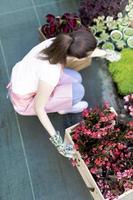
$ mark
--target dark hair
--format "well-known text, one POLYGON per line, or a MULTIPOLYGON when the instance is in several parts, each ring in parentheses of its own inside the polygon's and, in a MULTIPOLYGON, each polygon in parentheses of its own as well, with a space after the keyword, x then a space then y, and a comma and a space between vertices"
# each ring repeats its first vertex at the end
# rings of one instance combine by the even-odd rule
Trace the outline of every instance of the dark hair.
POLYGON ((42 51, 46 56, 45 60, 46 59, 48 59, 51 64, 55 64, 59 63, 64 64, 66 63, 66 58, 67 56, 71 56, 79 58, 83 58, 87 56, 87 52, 92 51, 96 48, 97 43, 95 38, 91 32, 83 30, 82 31, 80 30, 81 31, 77 31, 67 34, 61 34, 57 35, 52 44, 47 48, 42 51))

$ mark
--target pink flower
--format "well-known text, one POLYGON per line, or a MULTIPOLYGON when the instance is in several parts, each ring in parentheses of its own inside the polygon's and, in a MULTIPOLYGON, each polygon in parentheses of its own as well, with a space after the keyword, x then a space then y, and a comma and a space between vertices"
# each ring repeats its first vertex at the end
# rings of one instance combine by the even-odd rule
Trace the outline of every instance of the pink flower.
POLYGON ((119 150, 121 150, 127 147, 125 146, 127 145, 121 144, 123 143, 118 143, 117 146, 119 150))
POLYGON ((74 144, 74 148, 77 150, 79 150, 79 145, 78 144, 74 144))
POLYGON ((96 174, 98 171, 99 170, 95 167, 92 167, 90 170, 90 171, 92 174, 96 174))
POLYGON ((128 95, 124 97, 125 102, 128 102, 130 97, 130 95, 128 95))
POLYGON ((128 123, 131 128, 133 128, 133 121, 129 121, 128 123))
POLYGON ((133 112, 130 112, 130 116, 133 116, 133 112))
POLYGON ((82 113, 82 117, 88 117, 89 114, 88 109, 84 109, 82 113))
POLYGON ((106 163, 105 162, 101 157, 98 158, 96 158, 94 162, 96 165, 101 166, 106 163))
POLYGON ((90 164, 90 159, 88 158, 84 160, 84 161, 86 165, 90 164))
POLYGON ((76 160, 71 159, 72 166, 75 167, 77 164, 77 160, 75 159, 76 160))

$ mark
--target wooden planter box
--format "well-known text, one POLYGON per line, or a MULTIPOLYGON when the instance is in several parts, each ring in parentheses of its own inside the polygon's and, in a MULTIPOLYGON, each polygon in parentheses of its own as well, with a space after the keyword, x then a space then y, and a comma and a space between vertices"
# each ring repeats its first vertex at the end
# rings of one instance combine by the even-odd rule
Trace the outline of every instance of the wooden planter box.
MULTIPOLYGON (((91 64, 92 58, 90 57, 85 57, 87 58, 79 59, 73 58, 69 58, 68 57, 66 66, 73 69, 77 71, 79 71, 87 67, 91 64)), ((41 28, 40 26, 38 30, 39 32, 41 42, 42 41, 46 40, 46 38, 42 32, 41 29, 41 28)))
MULTIPOLYGON (((105 200, 105 199, 102 194, 98 186, 90 172, 86 165, 84 161, 81 157, 80 153, 77 150, 76 153, 77 162, 76 166, 86 185, 92 196, 93 196, 94 200, 105 200)), ((75 125, 70 127, 66 129, 65 134, 65 141, 68 143, 74 144, 72 140, 72 138, 70 134, 72 131, 78 124, 75 125)), ((119 196, 119 200, 133 200, 133 189, 131 190, 130 190, 126 192, 119 196)))

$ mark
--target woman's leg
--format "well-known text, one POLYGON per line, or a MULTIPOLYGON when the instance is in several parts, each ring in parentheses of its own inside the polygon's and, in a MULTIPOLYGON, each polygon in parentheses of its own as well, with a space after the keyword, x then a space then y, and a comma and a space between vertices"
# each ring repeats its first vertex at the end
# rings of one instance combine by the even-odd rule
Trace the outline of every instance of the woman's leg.
POLYGON ((72 105, 74 105, 83 99, 85 92, 84 86, 80 83, 72 83, 72 105))
POLYGON ((82 82, 82 78, 79 72, 76 71, 72 69, 66 68, 64 68, 63 73, 60 79, 60 84, 62 85, 66 84, 70 84, 74 82, 75 82, 78 83, 76 82, 81 83, 82 82))
POLYGON ((85 90, 82 84, 80 83, 72 83, 72 107, 71 109, 67 109, 61 110, 57 113, 62 114, 73 113, 77 113, 81 112, 88 107, 88 103, 86 101, 82 101, 83 98, 85 93, 85 90))
POLYGON ((85 92, 84 86, 81 84, 82 80, 82 78, 79 72, 76 71, 71 69, 65 68, 64 69, 64 73, 72 77, 73 78, 72 85, 72 105, 74 105, 83 99, 85 92))
POLYGON ((80 73, 72 69, 66 68, 64 68, 64 73, 72 77, 73 78, 73 82, 76 82, 81 83, 82 82, 82 78, 80 74, 80 73))
MULTIPOLYGON (((64 72, 63 76, 58 86, 57 86, 49 99, 49 100, 46 106, 45 105, 45 109, 48 113, 51 112, 56 112, 64 110, 68 110, 70 111, 74 105, 75 105, 79 102, 80 102, 84 95, 84 88, 82 84, 80 83, 82 80, 81 75, 77 72, 73 70, 69 69, 65 69, 64 72)), ((22 115, 36 115, 35 111, 34 110, 34 97, 32 98, 31 96, 25 103, 25 98, 22 97, 18 98, 17 96, 17 102, 16 111, 22 115), (23 107, 18 104, 22 105, 22 100, 23 102, 24 108, 20 111, 19 107, 23 107)), ((14 97, 13 98, 14 100, 14 97)))

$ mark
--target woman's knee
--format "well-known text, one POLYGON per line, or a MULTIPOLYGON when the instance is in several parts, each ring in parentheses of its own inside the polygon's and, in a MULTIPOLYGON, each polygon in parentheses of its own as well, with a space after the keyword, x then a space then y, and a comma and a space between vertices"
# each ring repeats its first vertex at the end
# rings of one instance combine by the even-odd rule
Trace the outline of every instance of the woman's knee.
POLYGON ((82 81, 82 77, 79 72, 76 71, 72 69, 65 68, 64 71, 64 72, 72 77, 73 77, 74 81, 73 82, 77 83, 81 83, 82 81))
POLYGON ((82 100, 85 94, 85 90, 83 85, 79 83, 73 83, 72 86, 72 91, 73 105, 82 100))

